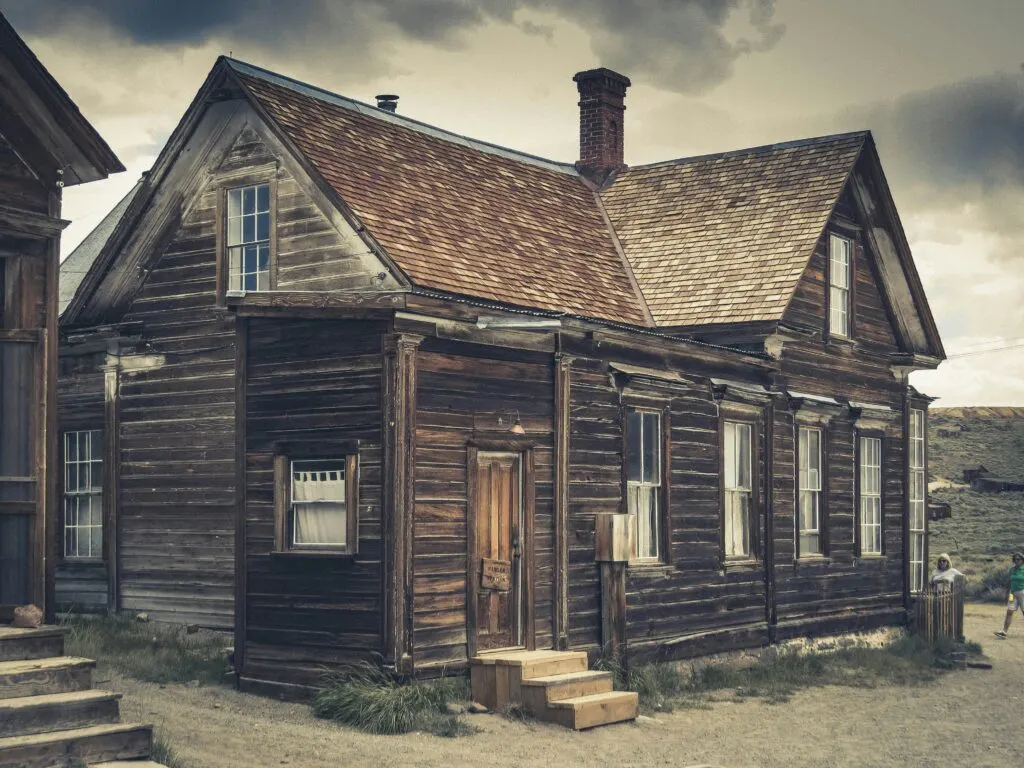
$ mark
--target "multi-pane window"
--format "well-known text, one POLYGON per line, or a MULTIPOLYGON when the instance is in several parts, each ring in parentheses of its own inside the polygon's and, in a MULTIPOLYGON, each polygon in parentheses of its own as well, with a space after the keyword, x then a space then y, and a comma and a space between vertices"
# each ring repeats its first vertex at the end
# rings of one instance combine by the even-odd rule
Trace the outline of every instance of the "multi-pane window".
POLYGON ((628 410, 626 427, 627 505, 635 528, 636 558, 643 560, 654 560, 660 557, 661 546, 660 515, 662 476, 662 443, 661 414, 654 411, 628 410))
POLYGON ((831 335, 848 337, 850 333, 849 305, 850 301, 851 271, 853 245, 851 240, 832 233, 829 242, 829 331, 831 335))
POLYGON ((750 424, 726 421, 724 427, 724 549, 725 557, 748 557, 752 555, 751 532, 751 515, 753 492, 752 465, 752 428, 750 424))
POLYGON ((348 515, 346 487, 346 460, 295 460, 291 462, 292 547, 345 548, 348 544, 348 515))
POLYGON ((64 557, 69 558, 99 558, 103 556, 103 443, 101 430, 68 431, 64 435, 64 557))
POLYGON ((909 529, 910 541, 910 587, 912 592, 919 592, 924 588, 925 574, 926 496, 924 411, 917 409, 911 409, 910 414, 909 447, 910 489, 909 529))
POLYGON ((819 428, 800 427, 798 448, 799 466, 798 556, 814 555, 823 553, 821 524, 822 516, 822 457, 821 446, 822 432, 819 428))
POLYGON ((876 555, 882 553, 882 479, 881 464, 882 442, 880 438, 870 437, 861 437, 859 441, 859 487, 860 541, 860 554, 865 555, 876 555))
POLYGON ((264 291, 270 289, 270 190, 268 184, 263 184, 227 190, 227 243, 229 270, 229 290, 244 291, 264 291))

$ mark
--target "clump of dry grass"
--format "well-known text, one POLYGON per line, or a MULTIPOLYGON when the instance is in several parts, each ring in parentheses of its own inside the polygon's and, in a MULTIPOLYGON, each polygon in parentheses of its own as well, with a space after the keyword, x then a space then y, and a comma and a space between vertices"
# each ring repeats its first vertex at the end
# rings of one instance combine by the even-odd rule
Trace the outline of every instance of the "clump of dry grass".
POLYGON ((456 737, 473 733, 476 729, 466 723, 459 715, 449 711, 449 704, 468 701, 468 682, 463 678, 447 677, 426 681, 400 681, 389 675, 377 665, 367 662, 349 667, 333 676, 329 683, 316 697, 313 706, 314 716, 350 725, 367 732, 377 734, 399 734, 420 730, 444 737, 456 737))

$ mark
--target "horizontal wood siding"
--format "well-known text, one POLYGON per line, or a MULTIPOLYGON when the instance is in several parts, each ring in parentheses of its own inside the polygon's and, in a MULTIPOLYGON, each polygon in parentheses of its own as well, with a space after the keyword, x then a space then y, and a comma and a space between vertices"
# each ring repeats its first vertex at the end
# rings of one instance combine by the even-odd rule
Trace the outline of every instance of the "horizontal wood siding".
MULTIPOLYGON (((717 406, 710 396, 709 382, 701 377, 686 377, 670 386, 628 384, 628 395, 649 397, 652 407, 668 407, 670 430, 670 564, 658 566, 632 565, 627 569, 627 636, 631 658, 678 658, 708 651, 702 641, 708 632, 722 632, 714 647, 720 650, 758 642, 766 633, 765 578, 763 565, 721 568, 720 436, 717 406)), ((599 512, 626 512, 622 502, 622 428, 619 395, 602 361, 576 359, 572 369, 570 435, 570 638, 572 647, 597 652, 600 642, 600 585, 594 557, 594 515, 599 512)))
POLYGON ((321 681, 322 667, 368 657, 382 650, 382 592, 381 549, 382 329, 374 325, 354 321, 250 319, 246 399, 246 500, 246 641, 244 675, 261 680, 313 685, 321 681), (276 441, 314 441, 320 440, 359 440, 359 543, 356 557, 274 554, 274 493, 273 458, 276 441))
POLYGON ((549 355, 427 339, 417 354, 417 405, 414 536, 414 658, 417 670, 467 661, 466 573, 467 569, 467 446, 472 439, 497 440, 514 438, 508 432, 517 409, 528 436, 518 439, 534 444, 536 488, 534 534, 536 648, 551 647, 554 552, 553 505, 553 423, 554 401, 553 362, 549 355), (501 414, 505 424, 497 424, 501 414))
POLYGON ((120 594, 123 612, 146 611, 154 619, 225 628, 233 626, 234 412, 234 319, 215 309, 215 236, 216 192, 210 189, 200 196, 151 270, 124 320, 142 322, 150 368, 127 367, 120 374, 121 497, 118 517, 121 530, 120 594))

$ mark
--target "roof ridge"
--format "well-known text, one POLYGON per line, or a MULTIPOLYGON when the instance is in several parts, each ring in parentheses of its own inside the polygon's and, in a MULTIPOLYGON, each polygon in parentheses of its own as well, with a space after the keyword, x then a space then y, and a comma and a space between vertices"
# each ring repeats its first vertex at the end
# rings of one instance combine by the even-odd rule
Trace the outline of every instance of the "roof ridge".
POLYGON ((648 169, 663 166, 683 164, 720 158, 724 158, 799 147, 809 147, 814 145, 838 142, 855 138, 864 139, 871 136, 870 130, 856 131, 826 135, 738 149, 659 161, 651 163, 630 166, 628 170, 648 169))
POLYGON ((406 116, 381 109, 375 106, 255 65, 226 56, 220 56, 236 72, 253 76, 309 96, 370 117, 401 126, 445 140, 509 159, 537 166, 576 177, 581 177, 574 163, 561 162, 489 142, 477 139, 406 116))

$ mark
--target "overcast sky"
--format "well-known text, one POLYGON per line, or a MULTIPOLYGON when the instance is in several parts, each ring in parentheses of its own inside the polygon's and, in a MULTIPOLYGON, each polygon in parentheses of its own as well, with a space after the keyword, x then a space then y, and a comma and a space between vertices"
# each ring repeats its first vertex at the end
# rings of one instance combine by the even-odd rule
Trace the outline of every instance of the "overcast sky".
POLYGON ((365 0, 359 3, 329 0, 0 0, 4 13, 129 168, 127 173, 66 192, 64 253, 69 252, 148 168, 219 54, 226 54, 365 101, 384 91, 400 94, 399 112, 468 135, 559 160, 577 159, 577 98, 572 73, 605 65, 632 77, 625 126, 626 163, 635 164, 849 130, 872 129, 950 360, 936 372, 915 374, 914 385, 941 398, 935 405, 1024 405, 1024 45, 1024 2, 1013 0, 555 0, 365 0))

